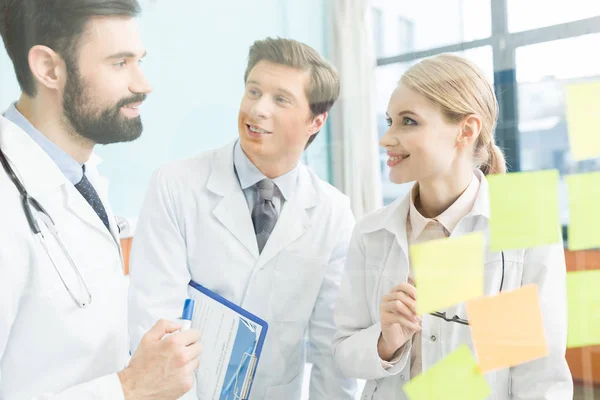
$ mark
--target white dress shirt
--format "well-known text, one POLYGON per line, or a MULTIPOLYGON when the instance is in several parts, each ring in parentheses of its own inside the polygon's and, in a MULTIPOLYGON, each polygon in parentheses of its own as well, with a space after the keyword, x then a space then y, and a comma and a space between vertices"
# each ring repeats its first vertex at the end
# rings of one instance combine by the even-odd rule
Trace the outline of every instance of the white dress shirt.
MULTIPOLYGON (((251 213, 258 195, 257 190, 255 185, 260 181, 267 178, 251 161, 244 152, 238 139, 235 145, 234 150, 234 165, 237 176, 247 202, 251 213)), ((298 179, 298 166, 297 166, 289 172, 276 178, 272 179, 276 187, 273 197, 273 204, 279 216, 284 203, 290 200, 295 193, 298 179)))

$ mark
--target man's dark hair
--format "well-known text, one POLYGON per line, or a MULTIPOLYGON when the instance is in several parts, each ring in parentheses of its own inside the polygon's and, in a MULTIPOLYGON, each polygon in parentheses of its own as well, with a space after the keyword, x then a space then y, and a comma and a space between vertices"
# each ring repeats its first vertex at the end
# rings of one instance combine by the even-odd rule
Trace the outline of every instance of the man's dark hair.
POLYGON ((68 69, 76 68, 77 52, 81 36, 89 19, 96 16, 112 16, 137 17, 141 12, 141 8, 137 0, 0 0, 0 33, 3 39, 6 50, 13 63, 18 82, 23 92, 32 97, 36 95, 36 84, 28 62, 28 55, 31 48, 37 45, 44 45, 55 51, 64 59, 68 69))

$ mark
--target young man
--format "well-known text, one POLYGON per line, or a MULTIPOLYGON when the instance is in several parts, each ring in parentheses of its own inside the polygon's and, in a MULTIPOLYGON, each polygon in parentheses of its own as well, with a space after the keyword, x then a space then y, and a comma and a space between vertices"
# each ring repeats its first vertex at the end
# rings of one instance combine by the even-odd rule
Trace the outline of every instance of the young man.
POLYGON ((138 225, 131 257, 130 326, 132 349, 137 346, 142 334, 156 318, 176 316, 181 302, 188 296, 188 284, 191 279, 266 320, 270 326, 252 389, 251 399, 300 399, 306 356, 313 363, 310 390, 310 399, 352 399, 356 382, 344 379, 334 365, 331 342, 334 334, 333 310, 354 220, 347 198, 299 162, 303 151, 324 125, 331 107, 340 95, 337 72, 312 48, 296 41, 283 39, 267 39, 255 42, 250 51, 238 121, 239 140, 224 147, 162 168, 154 175, 138 225))
POLYGON ((178 325, 165 321, 158 322, 145 336, 127 368, 128 351, 126 312, 126 286, 124 281, 118 231, 107 200, 106 183, 97 170, 98 158, 92 153, 95 145, 135 140, 142 133, 142 126, 138 107, 152 90, 138 65, 145 52, 134 17, 141 11, 137 0, 3 0, 0 4, 0 31, 23 94, 0 118, 0 194, 0 387, 0 399, 48 399, 65 400, 96 399, 176 399, 191 388, 200 350, 199 333, 193 331, 176 334, 162 341, 161 337, 178 329, 178 325), (42 205, 30 199, 23 205, 26 193, 42 205), (53 220, 57 234, 48 229, 53 225, 48 216, 53 220), (41 235, 35 233, 36 224, 41 230, 41 235))

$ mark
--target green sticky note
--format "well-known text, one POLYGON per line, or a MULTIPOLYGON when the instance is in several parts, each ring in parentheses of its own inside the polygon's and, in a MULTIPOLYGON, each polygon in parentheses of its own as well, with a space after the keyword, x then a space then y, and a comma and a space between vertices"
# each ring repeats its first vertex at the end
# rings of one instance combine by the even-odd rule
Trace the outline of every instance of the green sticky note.
POLYGON ((568 317, 568 336, 567 347, 572 348, 586 346, 600 345, 600 270, 590 270, 586 271, 568 272, 567 277, 568 317))
POLYGON ((431 400, 435 399, 454 400, 483 400, 491 394, 491 389, 483 375, 480 374, 473 356, 467 345, 462 345, 445 358, 404 385, 403 389, 410 400, 431 400))
POLYGON ((410 260, 414 275, 417 292, 417 314, 424 314, 439 310, 473 298, 483 296, 484 274, 484 240, 482 232, 475 232, 455 238, 446 238, 424 242, 410 247, 410 260))
POLYGON ((558 191, 558 170, 545 170, 544 171, 511 173, 502 175, 492 175, 488 177, 490 198, 490 247, 492 251, 499 251, 532 247, 557 243, 561 241, 561 228, 559 220, 558 191))
POLYGON ((568 246, 570 250, 581 250, 600 247, 600 212, 597 211, 600 204, 600 172, 590 173, 566 176, 566 182, 568 187, 570 215, 570 222, 568 228, 568 246))
POLYGON ((583 160, 591 158, 600 157, 600 81, 596 81, 569 85, 566 88, 566 102, 568 133, 572 157, 576 160, 583 160))

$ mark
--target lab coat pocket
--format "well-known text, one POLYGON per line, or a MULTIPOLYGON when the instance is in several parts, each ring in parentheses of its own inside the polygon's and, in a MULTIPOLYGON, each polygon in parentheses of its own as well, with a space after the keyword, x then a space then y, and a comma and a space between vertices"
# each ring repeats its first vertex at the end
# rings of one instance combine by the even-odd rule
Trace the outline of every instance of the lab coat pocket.
POLYGON ((274 321, 307 322, 315 305, 327 266, 326 257, 311 257, 288 251, 283 251, 279 255, 274 273, 270 302, 272 316, 274 321))
POLYGON ((292 380, 292 381, 287 384, 269 387, 266 392, 265 399, 266 400, 295 399, 293 398, 299 399, 298 395, 302 392, 303 373, 302 369, 292 380))

